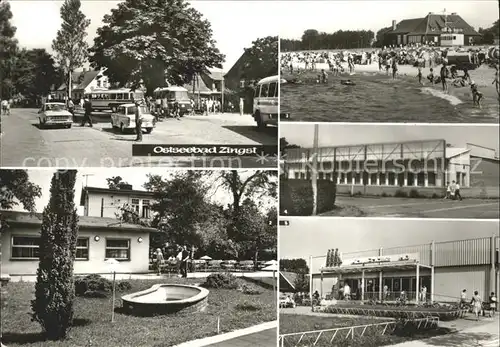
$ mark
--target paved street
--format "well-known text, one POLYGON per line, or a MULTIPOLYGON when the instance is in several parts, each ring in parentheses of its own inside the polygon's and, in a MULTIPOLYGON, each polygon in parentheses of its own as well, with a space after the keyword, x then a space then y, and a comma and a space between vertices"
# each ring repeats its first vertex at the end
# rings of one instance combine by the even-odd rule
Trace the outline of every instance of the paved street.
POLYGON ((252 347, 256 346, 263 347, 275 347, 277 343, 277 330, 278 329, 274 328, 246 335, 245 335, 221 342, 209 345, 206 347, 252 347))
POLYGON ((498 199, 465 199, 462 201, 456 201, 436 199, 385 198, 355 197, 337 196, 336 202, 337 210, 324 213, 323 215, 330 216, 334 216, 338 215, 345 216, 390 217, 434 218, 466 218, 489 219, 495 219, 499 218, 500 203, 498 199))
MULTIPOLYGON (((241 167, 276 167, 276 160, 269 158, 259 161, 253 157, 210 158, 212 157, 131 157, 135 137, 133 133, 121 134, 118 130, 112 129, 109 115, 101 113, 94 116, 94 127, 80 127, 79 122, 70 129, 38 129, 37 109, 13 109, 10 116, 2 116, 1 165, 5 167, 123 167, 139 166, 216 167, 236 168, 241 167)), ((277 127, 270 127, 262 131, 258 131, 251 115, 224 114, 204 116, 200 115, 183 117, 181 120, 169 119, 159 122, 151 134, 144 134, 142 144, 172 144, 181 145, 200 144, 249 145, 275 145, 277 141, 277 127)))

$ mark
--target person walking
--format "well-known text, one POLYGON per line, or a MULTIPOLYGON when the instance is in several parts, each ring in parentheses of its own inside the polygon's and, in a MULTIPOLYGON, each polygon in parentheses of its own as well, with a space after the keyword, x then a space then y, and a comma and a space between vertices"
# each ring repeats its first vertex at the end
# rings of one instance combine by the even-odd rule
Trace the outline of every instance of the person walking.
POLYGON ((244 112, 244 102, 243 98, 240 98, 239 103, 240 112, 240 116, 243 116, 244 112))
POLYGON ((71 98, 69 98, 67 104, 68 110, 72 115, 73 122, 75 122, 75 117, 74 108, 75 106, 71 98))
POLYGON ((191 254, 187 251, 187 247, 185 246, 184 245, 181 251, 181 263, 180 265, 181 275, 183 278, 187 278, 188 267, 188 263, 190 255, 191 254))
POLYGON ((420 295, 420 300, 422 303, 426 303, 427 299, 427 289, 425 285, 423 285, 421 286, 420 295))
POLYGON ((83 128, 88 121, 90 127, 93 127, 92 119, 91 117, 92 109, 92 105, 90 100, 89 100, 87 96, 84 101, 84 116, 81 125, 83 128))
POLYGON ((445 62, 444 61, 440 71, 440 76, 442 85, 442 89, 444 92, 448 92, 447 78, 449 77, 449 72, 448 70, 445 62))
POLYGON ((6 99, 5 99, 1 101, 1 114, 6 115, 7 115, 8 100, 6 99))
POLYGON ((383 301, 387 300, 389 295, 389 290, 387 285, 384 285, 383 288, 383 301))
POLYGON ((462 198, 460 192, 460 186, 458 182, 455 185, 455 199, 460 199, 458 200, 462 201, 462 198))
POLYGON ((465 289, 463 289, 460 295, 460 308, 465 308, 468 302, 467 297, 467 290, 465 289))
POLYGON ((161 274, 161 269, 164 262, 164 259, 163 254, 160 248, 157 248, 153 256, 154 256, 154 258, 153 260, 155 264, 155 269, 159 277, 161 274))
POLYGON ((479 316, 481 312, 482 308, 482 300, 478 293, 478 291, 474 291, 474 294, 470 303, 471 303, 473 310, 474 315, 475 314, 477 322, 479 320, 479 316))
POLYGON ((138 142, 142 142, 142 120, 143 116, 142 112, 141 105, 142 104, 140 100, 137 100, 135 103, 136 108, 135 109, 135 123, 136 127, 135 128, 136 134, 137 136, 135 141, 138 142))

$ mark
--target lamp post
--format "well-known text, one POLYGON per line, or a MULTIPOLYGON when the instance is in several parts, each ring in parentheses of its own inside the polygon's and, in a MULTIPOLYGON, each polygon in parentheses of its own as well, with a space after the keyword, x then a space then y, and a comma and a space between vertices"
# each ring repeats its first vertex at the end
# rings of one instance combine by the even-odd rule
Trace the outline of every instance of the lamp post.
POLYGON ((112 296, 112 310, 111 321, 113 324, 114 320, 115 298, 115 293, 116 293, 115 289, 116 279, 116 270, 119 264, 119 263, 116 259, 112 258, 110 258, 105 261, 105 262, 110 268, 113 274, 112 296))

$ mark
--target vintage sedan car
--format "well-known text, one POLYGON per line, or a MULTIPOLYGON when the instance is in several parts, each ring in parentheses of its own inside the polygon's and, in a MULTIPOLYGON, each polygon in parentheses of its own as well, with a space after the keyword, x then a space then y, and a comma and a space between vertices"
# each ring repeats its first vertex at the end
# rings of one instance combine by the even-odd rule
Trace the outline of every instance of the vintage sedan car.
MULTIPOLYGON (((122 133, 135 129, 136 125, 135 120, 136 105, 131 103, 132 104, 125 104, 118 106, 116 112, 111 113, 111 123, 114 128, 119 128, 122 133)), ((145 106, 138 106, 141 107, 143 121, 141 127, 147 134, 151 133, 156 124, 155 117, 152 115, 150 113, 145 106)))
POLYGON ((71 113, 67 110, 65 103, 61 102, 46 102, 38 112, 39 116, 38 115, 40 128, 45 128, 51 126, 62 126, 67 128, 71 128, 73 121, 73 117, 71 113))

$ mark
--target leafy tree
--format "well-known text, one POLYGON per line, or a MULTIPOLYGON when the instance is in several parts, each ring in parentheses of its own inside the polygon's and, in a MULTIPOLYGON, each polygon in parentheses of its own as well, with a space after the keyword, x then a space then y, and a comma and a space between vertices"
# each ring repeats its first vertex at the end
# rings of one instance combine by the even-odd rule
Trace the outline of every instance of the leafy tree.
POLYGON ((224 57, 215 46, 210 23, 202 18, 202 14, 193 8, 185 0, 126 0, 113 10, 111 15, 105 15, 103 20, 104 26, 99 28, 91 52, 91 64, 95 67, 108 67, 106 73, 112 82, 118 82, 121 86, 131 81, 131 87, 135 88, 143 84, 150 93, 157 87, 162 86, 166 82, 176 85, 181 85, 191 82, 196 74, 203 72, 206 68, 219 67, 223 61, 224 57))
POLYGON ((279 263, 280 265, 280 270, 283 271, 298 273, 309 273, 309 268, 305 259, 299 258, 297 259, 281 259, 279 263))
POLYGON ((246 199, 241 206, 241 210, 234 225, 232 238, 239 247, 239 258, 249 257, 253 258, 256 264, 258 260, 260 251, 271 248, 276 248, 277 242, 276 210, 272 209, 267 215, 262 213, 254 202, 250 199, 246 199), (269 217, 274 219, 268 220, 269 217))
POLYGON ((42 221, 39 256, 39 266, 37 272, 37 281, 35 287, 35 299, 31 301, 32 313, 32 319, 40 323, 48 339, 57 340, 65 338, 69 329, 72 325, 74 312, 73 307, 75 292, 73 277, 73 264, 76 254, 76 245, 78 233, 78 217, 74 202, 75 194, 76 170, 60 170, 53 175, 50 191, 51 195, 48 205, 44 208, 42 221))
POLYGON ((200 227, 209 217, 208 188, 202 180, 203 173, 195 171, 177 172, 172 178, 167 180, 158 175, 148 175, 148 181, 143 185, 147 190, 153 192, 155 201, 151 205, 151 210, 156 213, 151 226, 158 228, 164 237, 162 243, 168 241, 180 245, 190 245, 196 247, 203 245, 203 233, 200 227))
POLYGON ((66 84, 68 87, 68 96, 71 97, 72 78, 72 74, 74 70, 82 66, 87 59, 88 53, 88 45, 85 40, 87 34, 86 30, 90 24, 90 20, 88 20, 81 10, 81 0, 65 0, 60 11, 61 17, 63 21, 61 29, 58 31, 56 39, 53 40, 52 47, 56 54, 56 60, 59 65, 64 71, 67 77, 66 84))
POLYGON ((60 78, 54 65, 54 61, 51 55, 44 49, 35 49, 29 50, 23 49, 18 51, 15 58, 16 60, 16 70, 14 73, 14 78, 16 90, 26 98, 32 101, 36 101, 39 96, 47 95, 51 88, 51 86, 58 83, 60 78))
POLYGON ((297 273, 297 275, 294 281, 294 286, 296 291, 299 292, 309 292, 310 288, 309 276, 305 273, 301 272, 302 273, 297 273))
POLYGON ((121 176, 114 176, 110 178, 106 178, 107 184, 109 189, 116 190, 122 189, 130 185, 128 184, 130 183, 124 182, 121 176))
POLYGON ((11 11, 9 2, 0 2, 0 99, 3 99, 12 97, 14 92, 14 83, 12 77, 13 70, 15 69, 14 62, 14 58, 17 47, 17 40, 14 38, 16 29, 10 22, 13 16, 11 11))
POLYGON ((480 27, 478 31, 482 36, 480 43, 485 44, 492 44, 494 43, 494 39, 499 37, 500 33, 499 24, 499 20, 496 20, 492 25, 491 27, 485 29, 480 27))
POLYGON ((378 47, 383 47, 383 46, 388 44, 386 40, 385 39, 385 34, 392 30, 392 27, 385 27, 377 31, 375 38, 375 46, 378 47))
POLYGON ((36 212, 36 198, 41 197, 41 187, 29 181, 28 171, 19 169, 15 170, 3 169, 0 172, 0 207, 5 210, 13 208, 21 203, 24 209, 32 213, 36 212))
POLYGON ((278 74, 278 36, 268 36, 263 38, 259 38, 252 42, 252 47, 244 49, 247 55, 247 61, 242 72, 242 76, 246 76, 248 79, 252 79, 257 81, 261 79, 269 76, 278 74))

